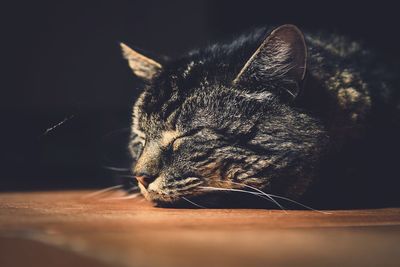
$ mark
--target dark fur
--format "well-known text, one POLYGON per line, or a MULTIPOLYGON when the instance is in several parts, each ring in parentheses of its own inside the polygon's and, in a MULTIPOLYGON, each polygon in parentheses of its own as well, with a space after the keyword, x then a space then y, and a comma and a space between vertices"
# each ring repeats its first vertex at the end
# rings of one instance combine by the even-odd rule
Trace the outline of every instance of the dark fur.
POLYGON ((207 191, 201 190, 199 186, 210 186, 222 188, 247 189, 236 183, 242 183, 276 195, 297 199, 304 195, 311 184, 330 168, 329 161, 339 154, 347 143, 362 137, 372 111, 386 104, 391 92, 383 76, 383 70, 370 61, 371 54, 357 43, 337 35, 307 34, 305 38, 308 48, 307 73, 305 80, 296 81, 288 75, 292 68, 289 61, 278 62, 268 60, 268 69, 277 70, 267 74, 259 72, 257 65, 238 83, 232 83, 247 61, 270 33, 269 29, 260 29, 240 37, 230 43, 216 44, 206 48, 192 51, 178 59, 164 62, 160 71, 149 80, 136 104, 137 116, 130 146, 134 161, 140 157, 145 158, 139 167, 132 165, 135 175, 146 174, 156 179, 147 189, 140 187, 146 198, 158 204, 178 205, 184 196, 201 204, 221 201, 207 191), (166 132, 178 133, 166 145, 162 141, 166 132), (180 142, 174 151, 174 142, 180 142))

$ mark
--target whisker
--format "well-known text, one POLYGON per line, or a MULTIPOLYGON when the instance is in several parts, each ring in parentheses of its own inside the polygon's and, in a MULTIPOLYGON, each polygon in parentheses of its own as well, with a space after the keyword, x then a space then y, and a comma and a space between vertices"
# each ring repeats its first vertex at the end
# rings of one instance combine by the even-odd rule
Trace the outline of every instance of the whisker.
POLYGON ((222 188, 206 186, 202 186, 198 188, 209 190, 224 191, 238 192, 247 193, 259 196, 262 194, 254 192, 240 189, 228 188, 222 188))
POLYGON ((261 194, 267 196, 271 199, 274 200, 278 206, 281 206, 277 201, 273 199, 273 197, 281 199, 294 203, 303 207, 307 209, 325 214, 331 214, 331 213, 318 210, 301 203, 294 200, 290 199, 286 197, 281 196, 267 193, 255 187, 240 183, 229 181, 225 181, 228 182, 244 186, 248 188, 250 188, 257 191, 261 194))
POLYGON ((182 196, 182 200, 183 199, 188 202, 197 207, 202 208, 207 208, 194 202, 190 200, 185 197, 182 196))
POLYGON ((140 194, 141 193, 134 193, 136 194, 132 194, 127 196, 122 197, 118 197, 108 198, 104 199, 104 201, 117 200, 125 200, 137 198, 140 194))
POLYGON ((128 194, 139 193, 140 191, 138 186, 123 185, 124 191, 128 194))
MULTIPOLYGON (((283 210, 285 210, 285 209, 281 204, 271 197, 271 195, 255 187, 240 183, 230 181, 230 183, 231 183, 243 186, 254 190, 258 192, 267 197, 280 208, 283 210)), ((226 182, 228 182, 227 180, 226 182)))
POLYGON ((135 176, 131 175, 119 175, 115 177, 119 178, 135 178, 135 176))
POLYGON ((123 168, 108 166, 103 166, 103 168, 110 170, 122 172, 126 171, 130 171, 130 169, 128 168, 123 168))
POLYGON ((124 186, 122 185, 115 185, 117 186, 113 186, 102 189, 86 195, 86 196, 83 197, 85 198, 89 198, 103 194, 107 192, 115 190, 120 189, 124 186))
POLYGON ((137 186, 133 186, 128 189, 130 190, 136 190, 140 188, 137 186))
MULTIPOLYGON (((332 213, 319 210, 318 210, 306 205, 299 202, 286 197, 281 196, 272 194, 268 194, 262 191, 262 193, 251 192, 249 191, 238 189, 219 188, 215 187, 202 187, 200 188, 215 190, 226 191, 241 192, 245 193, 249 193, 260 196, 265 196, 265 194, 269 195, 271 197, 267 199, 270 200, 270 198, 277 198, 285 200, 293 203, 303 207, 310 210, 324 214, 332 214, 332 213)), ((285 210, 284 211, 287 213, 285 210)))
MULTIPOLYGON (((245 193, 254 195, 262 198, 270 202, 275 203, 274 201, 273 201, 269 198, 267 198, 262 194, 250 191, 239 189, 224 188, 220 188, 214 187, 205 186, 203 187, 198 187, 200 188, 208 190, 224 191, 237 192, 245 193)), ((286 210, 282 209, 285 213, 289 213, 286 210)))
POLYGON ((315 209, 311 207, 296 201, 285 197, 272 194, 269 194, 270 196, 281 199, 294 203, 303 207, 310 210, 324 214, 332 214, 332 213, 319 210, 315 209))

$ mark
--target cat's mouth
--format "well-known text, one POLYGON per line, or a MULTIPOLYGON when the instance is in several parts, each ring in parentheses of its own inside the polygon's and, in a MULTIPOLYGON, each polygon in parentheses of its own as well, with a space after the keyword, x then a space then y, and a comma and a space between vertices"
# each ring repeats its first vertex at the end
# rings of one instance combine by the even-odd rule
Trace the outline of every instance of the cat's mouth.
POLYGON ((180 195, 167 196, 155 194, 149 194, 150 198, 146 198, 153 203, 155 207, 170 208, 207 208, 226 207, 226 202, 225 205, 221 198, 221 194, 217 194, 203 191, 200 190, 198 191, 180 195))
POLYGON ((158 207, 189 208, 200 208, 209 207, 216 208, 258 206, 265 206, 265 198, 269 200, 267 196, 263 196, 260 190, 256 188, 245 184, 232 181, 227 181, 223 180, 215 181, 210 184, 206 182, 206 179, 197 177, 189 177, 178 179, 168 179, 163 176, 159 176, 151 183, 146 187, 139 183, 140 190, 144 197, 158 207))
POLYGON ((144 194, 145 198, 151 202, 156 206, 159 207, 172 207, 177 208, 182 207, 189 207, 193 208, 194 207, 202 208, 204 207, 200 204, 196 204, 196 199, 198 199, 203 198, 205 194, 204 193, 196 192, 189 192, 185 194, 172 194, 168 195, 150 191, 144 194))
POLYGON ((182 203, 186 202, 190 203, 190 199, 206 193, 201 189, 201 185, 203 185, 202 179, 195 177, 190 177, 183 179, 179 182, 176 182, 175 186, 172 186, 161 177, 158 177, 156 180, 147 187, 146 187, 139 183, 139 187, 142 194, 147 200, 153 203, 157 206, 163 206, 161 207, 172 206, 183 206, 182 203))
POLYGON ((244 190, 231 188, 227 188, 206 186, 202 183, 190 190, 183 192, 176 191, 167 193, 161 189, 157 190, 141 187, 141 192, 147 200, 154 204, 155 207, 170 208, 245 208, 255 208, 259 207, 264 208, 271 208, 270 203, 256 194, 244 194, 241 192, 247 192, 244 190))
POLYGON ((268 208, 268 209, 275 208, 274 204, 270 202, 260 198, 254 195, 246 194, 237 194, 234 192, 213 192, 207 191, 200 194, 196 195, 191 194, 189 195, 170 198, 164 198, 156 197, 149 200, 154 204, 155 207, 166 208, 186 208, 190 209, 203 208, 261 208, 263 209, 268 208))

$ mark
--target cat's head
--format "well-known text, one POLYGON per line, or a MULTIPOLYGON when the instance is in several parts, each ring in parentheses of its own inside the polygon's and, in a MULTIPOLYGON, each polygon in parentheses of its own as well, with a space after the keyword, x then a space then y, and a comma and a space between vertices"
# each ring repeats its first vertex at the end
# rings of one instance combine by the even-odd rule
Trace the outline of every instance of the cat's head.
POLYGON ((145 81, 145 87, 135 103, 133 113, 132 137, 130 148, 134 162, 132 169, 137 179, 142 193, 147 199, 159 204, 174 204, 183 200, 200 199, 216 192, 238 191, 243 190, 261 193, 251 187, 286 196, 297 197, 304 192, 315 173, 315 169, 326 143, 326 135, 322 125, 316 120, 295 108, 294 103, 299 93, 306 72, 307 50, 302 33, 294 25, 284 25, 265 35, 260 31, 252 35, 241 37, 231 44, 215 45, 205 49, 191 52, 179 59, 159 63, 121 44, 124 55, 134 73, 145 81))

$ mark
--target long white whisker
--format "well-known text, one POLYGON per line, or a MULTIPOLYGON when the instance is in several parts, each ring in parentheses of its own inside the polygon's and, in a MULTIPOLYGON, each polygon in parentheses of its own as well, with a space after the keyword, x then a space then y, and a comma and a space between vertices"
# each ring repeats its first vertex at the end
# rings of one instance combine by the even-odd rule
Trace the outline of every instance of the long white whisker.
POLYGON ((271 195, 255 187, 240 183, 229 181, 231 183, 243 186, 254 190, 258 192, 267 197, 280 208, 283 210, 285 210, 285 209, 281 204, 271 197, 271 195))
POLYGON ((135 178, 135 176, 131 175, 119 175, 115 177, 119 178, 135 178))
POLYGON ((248 191, 240 189, 226 188, 221 188, 206 186, 202 186, 198 188, 209 190, 222 191, 226 191, 239 192, 252 194, 257 196, 261 196, 261 194, 259 193, 248 191))
MULTIPOLYGON (((262 198, 268 201, 275 203, 275 202, 271 200, 271 199, 264 196, 263 194, 249 191, 240 189, 222 188, 213 187, 205 186, 203 187, 198 187, 200 188, 208 190, 223 191, 239 192, 244 193, 251 194, 262 198)), ((283 209, 284 212, 287 213, 287 211, 283 209)))
POLYGON ((119 172, 128 171, 131 169, 127 168, 121 168, 109 166, 103 166, 103 168, 115 171, 121 171, 119 172))
POLYGON ((130 191, 137 190, 140 188, 137 186, 132 186, 134 187, 130 187, 129 190, 130 191))
POLYGON ((182 196, 182 200, 183 199, 188 202, 197 207, 202 208, 207 208, 194 202, 190 200, 185 197, 182 196))
POLYGON ((107 192, 115 190, 120 189, 124 186, 121 185, 117 185, 115 186, 107 187, 107 188, 96 191, 85 196, 83 197, 85 198, 89 198, 100 195, 107 192))
POLYGON ((129 196, 120 197, 108 198, 104 199, 105 201, 114 200, 124 200, 137 198, 140 194, 141 193, 134 193, 136 194, 127 195, 129 196))
POLYGON ((225 182, 228 182, 244 186, 248 188, 250 188, 259 192, 260 192, 260 194, 267 196, 275 201, 278 206, 280 206, 278 202, 275 200, 273 198, 273 197, 281 199, 294 203, 303 207, 307 209, 325 214, 331 214, 331 213, 318 210, 301 203, 294 200, 290 199, 286 197, 276 195, 267 193, 257 188, 244 184, 235 182, 227 181, 225 182))
POLYGON ((294 200, 284 197, 276 195, 270 194, 269 194, 270 196, 281 199, 294 203, 303 207, 310 210, 324 214, 332 214, 332 213, 319 210, 313 208, 309 206, 303 204, 294 200))
MULTIPOLYGON (((281 199, 294 203, 303 207, 310 210, 324 214, 332 214, 332 213, 319 210, 315 209, 311 207, 296 201, 289 198, 272 194, 267 194, 271 197, 269 198, 262 197, 268 193, 262 192, 263 193, 252 192, 244 190, 238 189, 221 188, 213 187, 201 187, 199 188, 210 190, 223 191, 227 191, 240 192, 247 193, 259 196, 270 201, 271 201, 270 198, 274 198, 273 197, 281 199)), ((284 211, 287 213, 285 209, 284 211)))

